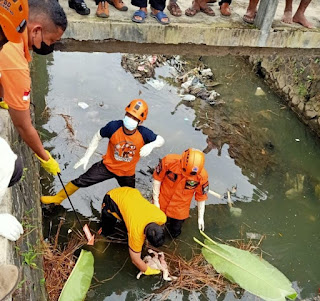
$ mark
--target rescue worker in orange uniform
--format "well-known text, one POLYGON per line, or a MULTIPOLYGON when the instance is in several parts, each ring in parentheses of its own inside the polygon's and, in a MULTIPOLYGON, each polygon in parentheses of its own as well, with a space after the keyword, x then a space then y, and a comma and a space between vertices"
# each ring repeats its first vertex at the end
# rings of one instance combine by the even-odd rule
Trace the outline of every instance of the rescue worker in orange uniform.
POLYGON ((207 199, 207 194, 209 189, 208 174, 204 167, 205 158, 204 153, 197 149, 189 148, 180 155, 176 154, 170 154, 166 156, 160 161, 153 174, 153 203, 158 207, 167 215, 168 220, 167 224, 169 232, 173 238, 178 237, 181 233, 182 224, 189 216, 190 204, 194 195, 198 205, 198 226, 200 230, 204 230, 204 222, 205 202, 207 199))
MULTIPOLYGON (((125 110, 126 112, 123 120, 110 121, 106 126, 100 129, 94 136, 86 152, 84 157, 75 164, 74 169, 82 165, 85 170, 91 156, 97 148, 99 141, 103 138, 109 138, 107 153, 103 156, 103 160, 92 165, 89 170, 76 179, 69 182, 66 186, 67 193, 70 195, 80 188, 87 187, 104 181, 108 179, 115 178, 120 186, 135 187, 135 169, 140 157, 144 157, 149 155, 155 147, 160 147, 164 144, 164 140, 160 135, 156 135, 153 131, 141 125, 146 119, 148 114, 148 105, 143 99, 135 99, 129 103, 125 110)), ((41 202, 47 204, 52 203, 59 204, 67 197, 63 189, 54 196, 41 196, 41 202)))
POLYGON ((111 234, 117 221, 124 221, 128 234, 129 254, 133 264, 142 272, 146 275, 152 275, 159 274, 160 270, 150 268, 141 258, 141 252, 146 238, 154 247, 158 247, 162 246, 165 240, 164 225, 167 219, 165 214, 143 197, 138 189, 127 187, 120 187, 110 190, 104 197, 102 206, 101 223, 101 234, 105 236, 111 234))
MULTIPOLYGON (((56 0, 29 0, 29 17, 26 30, 22 33, 19 43, 7 43, 0 53, 0 62, 1 84, 3 91, 0 92, 0 107, 8 109, 10 116, 15 127, 26 144, 33 150, 41 165, 46 171, 55 175, 60 171, 59 164, 44 147, 37 132, 32 123, 30 112, 30 99, 31 81, 29 65, 31 58, 29 50, 33 50, 35 53, 45 55, 53 51, 54 43, 61 38, 67 26, 67 19, 62 7, 56 0)), ((1 1, 1 5, 6 5, 6 1, 1 1)))

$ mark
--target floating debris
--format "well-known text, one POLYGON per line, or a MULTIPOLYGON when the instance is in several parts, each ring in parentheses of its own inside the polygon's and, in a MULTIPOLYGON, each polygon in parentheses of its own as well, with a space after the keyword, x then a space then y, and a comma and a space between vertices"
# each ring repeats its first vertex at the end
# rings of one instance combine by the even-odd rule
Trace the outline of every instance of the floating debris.
POLYGON ((162 81, 157 80, 153 79, 147 79, 147 81, 145 81, 155 89, 157 90, 161 90, 165 85, 166 84, 162 81))
POLYGON ((72 136, 76 135, 75 134, 72 124, 72 117, 70 115, 62 114, 57 114, 60 116, 64 119, 66 123, 66 127, 68 131, 69 131, 72 136))
POLYGON ((260 240, 262 237, 262 235, 257 233, 247 232, 246 235, 247 238, 253 240, 260 240))
POLYGON ((155 68, 160 66, 164 64, 167 59, 164 55, 145 55, 127 54, 123 54, 121 61, 121 66, 128 72, 132 73, 133 75, 140 83, 145 84, 148 79, 154 78, 155 74, 155 68))
POLYGON ((195 96, 190 94, 187 94, 183 96, 182 99, 184 101, 193 101, 197 98, 195 96))
POLYGON ((255 94, 257 96, 261 96, 265 95, 265 93, 262 89, 261 87, 257 87, 255 94))
POLYGON ((211 105, 215 105, 216 103, 215 99, 221 95, 214 90, 211 90, 212 87, 220 83, 213 82, 213 74, 210 68, 205 68, 207 67, 203 64, 183 74, 176 77, 176 82, 181 84, 182 91, 180 92, 183 94, 190 94, 196 97, 204 100, 211 105))
POLYGON ((90 106, 86 103, 84 102, 78 102, 78 106, 82 108, 82 109, 86 109, 90 106))

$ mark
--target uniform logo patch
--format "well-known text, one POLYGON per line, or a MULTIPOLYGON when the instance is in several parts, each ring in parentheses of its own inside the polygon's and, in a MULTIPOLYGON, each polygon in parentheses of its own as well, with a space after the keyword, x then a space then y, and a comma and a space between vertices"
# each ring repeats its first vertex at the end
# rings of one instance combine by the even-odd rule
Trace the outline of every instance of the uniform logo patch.
POLYGON ((30 99, 30 91, 26 92, 24 92, 23 98, 22 96, 23 101, 29 101, 30 99))
POLYGON ((130 162, 133 158, 135 154, 136 148, 136 146, 131 142, 125 141, 123 141, 115 145, 114 152, 114 157, 117 161, 130 162))
POLYGON ((192 172, 198 173, 196 172, 198 172, 198 168, 199 167, 195 166, 192 168, 192 172))
POLYGON ((199 184, 199 182, 191 180, 187 180, 185 185, 185 189, 190 189, 188 190, 192 189, 195 189, 199 184))
POLYGON ((177 179, 178 175, 170 171, 167 171, 166 174, 167 178, 172 181, 175 182, 177 179))
POLYGON ((206 182, 206 183, 202 185, 202 193, 203 195, 208 193, 209 189, 209 182, 206 182))

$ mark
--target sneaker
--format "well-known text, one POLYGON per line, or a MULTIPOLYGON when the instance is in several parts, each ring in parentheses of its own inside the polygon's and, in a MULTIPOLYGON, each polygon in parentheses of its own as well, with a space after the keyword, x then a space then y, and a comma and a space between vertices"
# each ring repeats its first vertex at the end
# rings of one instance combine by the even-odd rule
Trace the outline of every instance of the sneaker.
POLYGON ((76 10, 77 13, 81 15, 88 15, 90 14, 90 10, 87 6, 85 2, 80 0, 81 1, 69 0, 69 7, 76 10))

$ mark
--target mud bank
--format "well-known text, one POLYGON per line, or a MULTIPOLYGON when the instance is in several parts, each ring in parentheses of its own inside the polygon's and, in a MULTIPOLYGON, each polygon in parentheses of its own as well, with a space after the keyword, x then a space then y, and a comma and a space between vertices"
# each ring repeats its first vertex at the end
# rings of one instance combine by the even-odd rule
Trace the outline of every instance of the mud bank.
POLYGON ((15 243, 0 237, 0 264, 4 263, 17 265, 20 269, 20 277, 17 289, 13 293, 12 297, 8 297, 6 301, 11 300, 20 301, 38 301, 47 300, 44 284, 43 267, 41 250, 42 234, 42 214, 39 200, 40 196, 39 166, 31 150, 25 144, 19 136, 13 126, 11 120, 7 111, 1 110, 0 117, 4 122, 4 129, 1 136, 8 141, 14 152, 22 159, 24 169, 22 179, 10 189, 8 189, 0 208, 1 213, 6 212, 12 214, 22 223, 24 230, 23 236, 15 243))
POLYGON ((314 131, 319 138, 320 136, 320 57, 285 57, 274 55, 267 57, 250 56, 249 60, 252 64, 256 73, 263 77, 266 81, 276 92, 280 94, 283 99, 293 111, 297 114, 298 118, 314 131))

